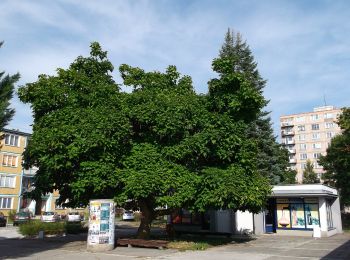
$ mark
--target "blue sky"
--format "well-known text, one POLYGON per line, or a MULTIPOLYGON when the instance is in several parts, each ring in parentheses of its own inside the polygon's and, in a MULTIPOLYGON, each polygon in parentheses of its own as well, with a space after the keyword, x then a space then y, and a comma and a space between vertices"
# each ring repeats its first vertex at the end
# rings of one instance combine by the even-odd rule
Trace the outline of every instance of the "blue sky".
MULTIPOLYGON (((271 100, 267 108, 271 113, 277 135, 279 115, 310 111, 316 106, 324 105, 324 95, 328 105, 340 107, 349 106, 350 96, 350 21, 350 2, 337 0, 322 1, 304 0, 284 1, 280 0, 250 1, 234 1, 214 0, 190 1, 162 0, 144 1, 102 0, 98 1, 81 0, 32 1, 2 0, 0 4, 0 40, 6 42, 0 50, 0 69, 12 74, 20 71, 21 79, 18 85, 36 81, 39 74, 54 75, 58 67, 65 68, 79 55, 88 55, 90 42, 99 41, 115 67, 114 75, 116 82, 121 83, 117 67, 123 63, 149 70, 164 71, 168 65, 176 65, 180 73, 192 76, 195 89, 200 93, 207 93, 207 81, 215 76, 211 69, 211 60, 217 56, 226 32, 229 27, 241 33, 251 48, 262 77, 268 81, 264 93, 265 97, 271 100)), ((21 103, 15 97, 11 105, 16 109, 16 115, 8 127, 24 131, 31 132, 32 117, 30 107, 21 103)))

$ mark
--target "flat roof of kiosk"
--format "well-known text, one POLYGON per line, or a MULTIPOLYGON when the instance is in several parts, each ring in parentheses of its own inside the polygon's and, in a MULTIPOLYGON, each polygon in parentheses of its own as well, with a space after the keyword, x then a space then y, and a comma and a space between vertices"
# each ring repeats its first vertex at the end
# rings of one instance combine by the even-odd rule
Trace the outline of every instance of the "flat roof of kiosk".
POLYGON ((273 186, 272 192, 270 196, 271 197, 338 197, 338 191, 334 188, 321 184, 297 184, 293 185, 279 185, 273 186))

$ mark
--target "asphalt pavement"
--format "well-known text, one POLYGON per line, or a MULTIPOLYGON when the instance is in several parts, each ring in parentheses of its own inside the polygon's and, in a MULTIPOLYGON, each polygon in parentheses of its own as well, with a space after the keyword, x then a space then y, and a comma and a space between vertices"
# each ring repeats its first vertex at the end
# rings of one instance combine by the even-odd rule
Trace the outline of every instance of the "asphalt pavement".
MULTIPOLYGON (((292 237, 273 235, 264 235, 259 237, 255 240, 241 243, 233 243, 228 245, 216 247, 203 251, 188 251, 182 252, 168 249, 164 250, 140 248, 117 247, 113 250, 101 253, 91 253, 86 251, 86 234, 74 235, 68 235, 64 237, 56 237, 46 238, 42 240, 21 238, 16 231, 16 227, 9 227, 5 228, 0 228, 0 259, 48 259, 52 260, 59 259, 80 259, 84 260, 97 259, 113 259, 117 260, 132 259, 185 260, 191 260, 195 259, 206 260, 218 259, 222 260, 235 259, 263 260, 281 259, 285 260, 298 259, 325 259, 350 260, 350 234, 348 233, 337 235, 332 237, 315 239, 311 237, 292 237)), ((136 230, 124 228, 116 230, 120 234, 123 232, 133 232, 136 230)))

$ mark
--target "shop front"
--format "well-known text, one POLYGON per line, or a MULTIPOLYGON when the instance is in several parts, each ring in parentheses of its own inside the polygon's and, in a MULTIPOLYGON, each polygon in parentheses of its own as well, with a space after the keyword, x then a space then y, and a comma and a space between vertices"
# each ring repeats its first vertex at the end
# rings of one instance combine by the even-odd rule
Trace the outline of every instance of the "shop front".
POLYGON ((298 185, 274 186, 272 194, 269 199, 267 208, 265 212, 265 232, 270 233, 272 232, 277 234, 309 236, 313 235, 315 230, 320 230, 322 236, 329 236, 342 232, 340 209, 338 194, 337 190, 327 186, 319 184, 311 184, 309 185, 298 185))
POLYGON ((272 233, 280 235, 303 236, 313 236, 317 230, 320 237, 324 237, 331 236, 338 233, 342 233, 342 228, 340 207, 338 193, 336 189, 321 184, 299 185, 287 185, 273 186, 272 192, 262 212, 258 214, 254 214, 248 211, 216 210, 210 210, 204 213, 194 213, 183 209, 168 218, 169 223, 173 224, 176 231, 188 232, 222 233, 236 235, 272 233))

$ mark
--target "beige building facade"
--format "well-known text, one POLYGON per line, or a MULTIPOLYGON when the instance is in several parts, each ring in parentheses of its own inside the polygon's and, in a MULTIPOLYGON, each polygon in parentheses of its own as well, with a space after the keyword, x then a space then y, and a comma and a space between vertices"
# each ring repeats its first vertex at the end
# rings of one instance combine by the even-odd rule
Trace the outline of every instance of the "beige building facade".
POLYGON ((31 135, 17 130, 13 130, 5 129, 2 134, 3 136, 0 143, 0 212, 7 216, 13 211, 17 212, 21 210, 27 210, 31 212, 35 215, 39 215, 45 211, 54 211, 65 216, 69 211, 76 211, 83 212, 84 208, 75 209, 62 207, 56 204, 56 200, 59 198, 59 192, 57 191, 42 196, 40 201, 36 201, 26 197, 26 194, 35 188, 34 179, 37 169, 35 168, 31 168, 27 170, 22 167, 23 160, 22 155, 27 145, 29 139, 31 135))
POLYGON ((317 172, 319 179, 324 171, 318 163, 320 156, 326 154, 326 150, 332 138, 341 132, 339 127, 336 122, 341 110, 332 106, 315 107, 312 112, 310 112, 281 116, 280 119, 281 139, 282 143, 289 151, 289 158, 290 168, 297 171, 297 180, 300 184, 302 182, 303 172, 305 168, 307 160, 310 160, 314 167, 314 171, 317 172))
POLYGON ((55 199, 60 195, 56 194, 48 194, 47 196, 43 196, 41 201, 37 203, 36 201, 26 198, 25 194, 34 188, 34 179, 37 169, 31 168, 27 170, 22 167, 23 160, 22 155, 27 145, 28 139, 30 138, 30 134, 16 130, 5 129, 2 134, 3 138, 0 145, 0 210, 5 216, 9 215, 10 211, 19 211, 25 209, 30 211, 34 214, 39 214, 43 211, 52 210, 55 208, 55 199))

